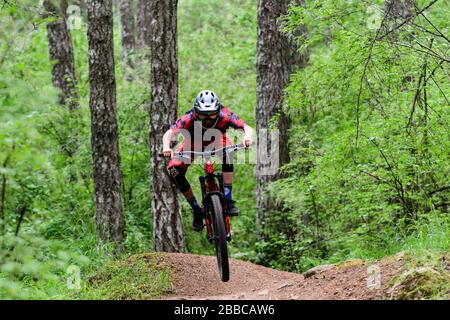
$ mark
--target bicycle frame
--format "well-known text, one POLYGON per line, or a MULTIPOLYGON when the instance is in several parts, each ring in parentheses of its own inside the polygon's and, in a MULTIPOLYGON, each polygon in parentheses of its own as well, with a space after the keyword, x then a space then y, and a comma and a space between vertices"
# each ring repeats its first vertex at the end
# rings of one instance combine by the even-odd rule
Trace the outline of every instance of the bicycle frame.
POLYGON ((225 223, 227 235, 227 241, 231 241, 231 234, 229 217, 227 213, 227 207, 224 195, 223 178, 221 173, 215 173, 213 162, 211 160, 207 160, 204 167, 205 175, 199 177, 201 187, 202 195, 202 199, 205 217, 205 223, 207 231, 208 240, 211 242, 214 241, 212 226, 211 216, 209 210, 209 198, 214 194, 218 195, 221 200, 222 206, 224 210, 225 223))
MULTIPOLYGON (((235 145, 227 146, 216 150, 199 152, 197 151, 182 151, 174 153, 174 157, 191 159, 191 157, 197 155, 206 156, 207 160, 205 162, 204 169, 205 175, 199 177, 202 194, 202 201, 205 219, 205 223, 207 230, 208 239, 211 243, 215 240, 212 228, 211 214, 209 213, 210 197, 215 194, 219 196, 221 203, 224 217, 227 241, 231 240, 230 222, 229 219, 227 202, 224 196, 224 191, 223 178, 221 173, 215 173, 214 166, 210 158, 217 155, 221 152, 233 152, 242 149, 247 149, 243 144, 237 144, 235 145), (192 156, 187 156, 188 153, 192 156)), ((163 157, 163 154, 159 155, 163 157)))

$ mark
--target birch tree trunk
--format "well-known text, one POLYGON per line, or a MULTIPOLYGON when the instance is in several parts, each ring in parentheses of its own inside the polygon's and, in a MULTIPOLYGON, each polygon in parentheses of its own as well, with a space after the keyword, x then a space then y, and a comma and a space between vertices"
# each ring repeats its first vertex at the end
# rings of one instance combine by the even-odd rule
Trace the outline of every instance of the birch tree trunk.
POLYGON ((182 225, 180 205, 178 198, 178 190, 170 180, 165 166, 165 161, 158 157, 158 153, 162 151, 162 135, 177 118, 178 98, 178 70, 177 47, 177 0, 152 0, 150 5, 152 38, 151 37, 152 99, 150 110, 150 138, 151 164, 152 196, 153 228, 153 238, 156 251, 177 252, 185 252, 185 246, 182 225))
POLYGON ((124 224, 122 189, 116 108, 116 85, 114 67, 113 29, 112 0, 88 0, 88 19, 89 67, 91 124, 91 136, 94 186, 96 210, 96 223, 98 236, 101 240, 114 242, 118 244, 120 249, 124 239, 124 224))
POLYGON ((286 14, 290 0, 260 0, 258 6, 257 64, 257 91, 256 124, 258 147, 258 153, 256 171, 256 214, 257 224, 261 236, 268 219, 269 213, 273 208, 273 203, 266 191, 269 183, 280 178, 280 173, 278 168, 289 162, 289 156, 288 133, 291 122, 290 118, 283 110, 283 91, 289 81, 289 77, 296 66, 306 64, 307 57, 303 57, 296 53, 297 46, 279 31, 279 16, 286 14), (277 115, 275 128, 278 129, 278 141, 271 141, 268 131, 270 120, 277 115), (270 162, 266 163, 262 161, 264 153, 270 156, 270 162))
POLYGON ((66 0, 60 1, 60 7, 56 6, 54 1, 47 0, 43 2, 45 12, 44 17, 50 17, 55 20, 48 23, 47 28, 48 44, 50 60, 53 62, 52 71, 52 80, 55 87, 61 90, 59 97, 59 104, 66 106, 71 110, 79 109, 77 85, 75 70, 73 47, 71 37, 67 25, 67 18, 66 13, 68 5, 66 0))
POLYGON ((121 34, 122 52, 121 52, 123 68, 127 76, 130 77, 131 70, 126 69, 134 69, 134 64, 132 54, 135 49, 136 45, 136 39, 135 18, 132 0, 118 0, 118 4, 120 16, 121 26, 121 34))
POLYGON ((138 0, 137 7, 137 46, 142 49, 150 47, 151 38, 150 21, 151 23, 150 4, 150 0, 138 0))

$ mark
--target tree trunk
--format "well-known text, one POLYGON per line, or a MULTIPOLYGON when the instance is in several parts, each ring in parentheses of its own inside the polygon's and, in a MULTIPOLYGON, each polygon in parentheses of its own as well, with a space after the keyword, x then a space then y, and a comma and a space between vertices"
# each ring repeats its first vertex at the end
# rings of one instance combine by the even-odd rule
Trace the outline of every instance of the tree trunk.
POLYGON ((415 1, 413 0, 386 0, 385 3, 385 12, 387 20, 394 20, 405 19, 409 17, 413 14, 415 6, 415 1))
POLYGON ((278 20, 280 16, 286 14, 290 0, 260 0, 258 7, 257 68, 257 91, 256 124, 258 143, 258 152, 256 172, 257 183, 256 188, 256 210, 257 224, 261 232, 266 225, 273 204, 266 192, 269 183, 281 177, 278 168, 289 162, 288 132, 291 124, 289 115, 284 112, 282 107, 283 101, 283 91, 289 81, 289 76, 299 64, 306 64, 307 58, 296 53, 297 46, 279 31, 280 24, 278 20), (270 143, 270 137, 267 133, 270 121, 274 116, 278 116, 275 126, 278 130, 278 142, 270 143), (266 163, 262 160, 264 154, 270 155, 270 162, 266 163))
POLYGON ((149 66, 150 58, 151 34, 151 30, 150 26, 151 22, 151 15, 150 10, 151 0, 138 0, 137 5, 137 53, 136 62, 137 66, 135 74, 139 79, 142 83, 148 83, 150 80, 150 64, 149 66))
POLYGON ((96 222, 98 237, 103 240, 116 242, 120 247, 124 240, 124 223, 121 174, 116 111, 116 86, 114 68, 113 27, 112 0, 88 0, 88 19, 89 67, 91 123, 91 136, 94 186, 96 209, 96 222))
POLYGON ((150 130, 151 168, 152 192, 153 232, 155 251, 178 252, 184 252, 185 248, 180 207, 177 188, 170 181, 165 165, 165 161, 158 157, 158 153, 162 151, 162 135, 177 118, 178 94, 178 71, 177 48, 177 0, 158 1, 160 0, 152 0, 150 6, 152 34, 151 44, 152 86, 152 100, 150 108, 150 115, 151 119, 150 130))
POLYGON ((142 49, 150 47, 151 39, 151 35, 150 24, 151 20, 150 7, 150 0, 138 0, 137 7, 137 46, 142 49))
POLYGON ((119 8, 121 25, 122 45, 122 61, 124 65, 125 70, 129 68, 134 68, 133 60, 131 55, 134 50, 136 46, 136 37, 135 22, 133 6, 133 0, 118 0, 118 4, 119 8))
POLYGON ((79 105, 78 101, 79 97, 76 86, 77 84, 75 72, 75 67, 73 49, 70 33, 67 26, 67 18, 66 13, 68 5, 66 0, 61 1, 59 8, 50 0, 43 1, 45 12, 44 17, 50 17, 56 19, 47 24, 48 43, 50 59, 54 63, 52 67, 52 80, 55 87, 61 90, 59 101, 61 105, 65 105, 71 110, 78 109, 79 105))

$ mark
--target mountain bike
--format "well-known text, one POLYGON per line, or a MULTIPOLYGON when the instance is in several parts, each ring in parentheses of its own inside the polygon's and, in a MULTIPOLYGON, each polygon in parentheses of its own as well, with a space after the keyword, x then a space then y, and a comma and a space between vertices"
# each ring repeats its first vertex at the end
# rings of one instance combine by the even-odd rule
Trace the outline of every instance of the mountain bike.
POLYGON ((229 266, 227 242, 232 240, 228 206, 228 201, 224 196, 224 189, 222 173, 215 171, 213 162, 211 158, 217 155, 223 155, 223 153, 229 153, 246 148, 242 143, 233 145, 209 151, 197 152, 199 151, 184 151, 174 152, 172 156, 180 159, 185 158, 192 160, 192 156, 201 156, 205 159, 204 170, 204 175, 199 177, 202 195, 202 206, 208 241, 214 243, 220 277, 222 281, 227 282, 229 279, 229 266))

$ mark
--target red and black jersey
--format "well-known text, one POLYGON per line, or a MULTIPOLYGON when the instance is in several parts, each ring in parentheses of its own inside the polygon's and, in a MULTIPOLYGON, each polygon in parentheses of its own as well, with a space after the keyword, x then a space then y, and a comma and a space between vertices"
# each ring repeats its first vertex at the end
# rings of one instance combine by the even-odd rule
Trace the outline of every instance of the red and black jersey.
MULTIPOLYGON (((235 129, 244 129, 245 125, 244 120, 240 119, 237 115, 233 113, 226 107, 222 106, 219 112, 219 116, 217 119, 216 125, 213 128, 220 130, 224 135, 230 126, 235 129)), ((193 108, 177 119, 175 123, 171 125, 171 128, 175 134, 178 134, 181 129, 187 130, 193 137, 194 123, 196 121, 201 121, 195 117, 196 115, 193 108)))

